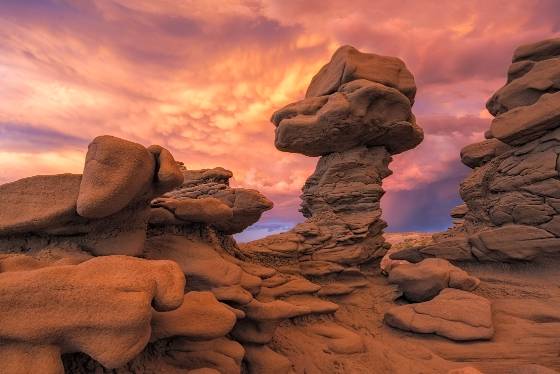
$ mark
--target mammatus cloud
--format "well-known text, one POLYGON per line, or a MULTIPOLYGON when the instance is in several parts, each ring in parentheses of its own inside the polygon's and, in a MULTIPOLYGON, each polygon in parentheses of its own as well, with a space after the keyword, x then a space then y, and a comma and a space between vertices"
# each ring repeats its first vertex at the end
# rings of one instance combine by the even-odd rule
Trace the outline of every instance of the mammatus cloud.
POLYGON ((235 171, 235 185, 259 189, 277 203, 275 209, 267 214, 259 230, 272 231, 301 219, 296 210, 301 186, 314 167, 316 159, 278 152, 273 145, 273 128, 268 120, 273 110, 302 97, 312 76, 339 45, 351 44, 364 51, 402 57, 416 77, 418 89, 415 111, 426 132, 426 140, 419 148, 399 156, 391 166, 395 174, 387 179, 384 208, 391 230, 444 228, 449 219, 434 220, 429 217, 446 213, 450 201, 457 201, 456 183, 466 171, 458 162, 459 148, 481 138, 490 118, 484 109, 484 102, 502 83, 514 46, 557 35, 560 30, 560 5, 556 0, 466 1, 442 2, 424 1, 351 1, 319 0, 296 2, 275 0, 221 1, 219 7, 209 1, 95 0, 87 3, 71 0, 3 0, 0 15, 0 159, 0 183, 28 175, 63 172, 80 172, 86 143, 97 134, 109 134, 124 137, 147 145, 157 143, 168 148, 191 168, 222 166, 235 171))

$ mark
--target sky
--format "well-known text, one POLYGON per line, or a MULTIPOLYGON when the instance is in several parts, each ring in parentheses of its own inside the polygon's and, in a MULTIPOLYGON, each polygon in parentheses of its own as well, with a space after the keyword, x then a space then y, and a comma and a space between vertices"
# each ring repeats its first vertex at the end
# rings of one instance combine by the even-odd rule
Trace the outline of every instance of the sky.
POLYGON ((312 77, 340 45, 351 44, 362 51, 401 57, 414 75, 418 89, 413 110, 425 133, 425 141, 415 149, 395 157, 390 167, 395 173, 384 181, 383 215, 389 226, 387 231, 440 231, 450 226, 449 209, 460 202, 457 189, 469 169, 460 163, 459 152, 464 145, 481 140, 491 120, 483 104, 503 84, 514 48, 522 44, 560 35, 560 0, 457 0, 453 1, 367 0, 250 0, 246 1, 114 0, 0 0, 0 184, 31 175, 69 172, 80 173, 88 143, 97 135, 110 134, 144 144, 161 144, 192 169, 221 166, 234 171, 233 186, 258 189, 275 203, 275 208, 264 214, 262 220, 238 237, 243 241, 285 230, 304 219, 298 211, 300 189, 314 168, 318 158, 280 152, 274 148, 274 126, 268 121, 275 110, 302 98, 312 77))

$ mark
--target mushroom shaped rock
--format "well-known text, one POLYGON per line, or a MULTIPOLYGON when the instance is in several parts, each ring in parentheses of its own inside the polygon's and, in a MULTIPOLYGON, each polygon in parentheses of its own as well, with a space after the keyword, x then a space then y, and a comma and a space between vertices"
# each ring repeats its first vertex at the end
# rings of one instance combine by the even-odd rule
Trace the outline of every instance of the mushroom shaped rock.
POLYGON ((106 135, 95 138, 89 146, 86 157, 84 169, 77 200, 77 211, 80 216, 88 218, 101 218, 109 216, 123 209, 133 201, 143 196, 147 198, 154 180, 156 169, 156 162, 153 154, 142 145, 111 136, 106 135))
POLYGON ((76 214, 76 204, 82 176, 75 174, 60 174, 58 175, 40 175, 22 179, 14 182, 5 184, 0 186, 0 236, 27 233, 41 233, 65 226, 71 223, 77 223, 86 221, 76 214))
POLYGON ((330 61, 320 69, 320 70, 313 78, 306 92, 306 97, 313 97, 327 95, 337 91, 341 85, 354 80, 360 79, 364 79, 397 89, 413 103, 416 91, 416 87, 414 77, 406 67, 403 61, 398 58, 378 55, 370 53, 363 53, 351 46, 346 45, 339 48, 333 55, 330 61))
POLYGON ((107 368, 116 368, 122 366, 141 352, 149 341, 151 330, 152 305, 158 310, 166 311, 178 308, 183 301, 185 278, 177 265, 170 261, 151 261, 125 256, 108 256, 95 258, 77 265, 51 266, 35 270, 0 273, 0 333, 2 362, 19 361, 24 363, 28 353, 34 351, 40 352, 46 363, 53 363, 55 353, 84 352, 107 368), (4 356, 6 352, 17 357, 4 356))
POLYGON ((397 284, 407 300, 416 302, 428 300, 432 298, 445 288, 455 288, 470 291, 476 288, 480 282, 478 278, 471 276, 463 270, 449 263, 446 259, 430 258, 417 263, 407 263, 396 266, 389 274, 388 282, 393 284, 397 284))
POLYGON ((308 98, 285 107, 274 113, 271 120, 276 127, 275 146, 282 151, 300 153, 309 156, 319 156, 334 152, 342 152, 360 145, 374 146, 383 144, 392 155, 416 147, 423 139, 423 131, 415 122, 411 112, 411 105, 408 99, 397 90, 368 80, 360 79, 342 85, 338 91, 328 96, 308 98))
POLYGON ((526 61, 540 61, 556 57, 560 57, 560 38, 549 39, 540 41, 535 43, 526 44, 519 47, 515 50, 513 57, 513 62, 526 61))
POLYGON ((161 194, 171 190, 176 187, 180 186, 184 180, 184 176, 182 171, 170 152, 166 149, 158 145, 153 145, 147 148, 154 156, 156 161, 156 168, 157 172, 155 180, 155 188, 156 194, 161 194))
POLYGON ((201 292, 191 291, 184 295, 184 300, 182 305, 173 311, 163 312, 154 311, 152 319, 152 341, 175 336, 180 336, 197 340, 209 340, 225 336, 233 327, 236 321, 236 316, 226 305, 219 302, 211 292, 201 292))
POLYGON ((465 291, 453 289, 445 289, 438 296, 431 300, 423 303, 405 305, 392 308, 384 315, 384 322, 391 326, 402 330, 420 333, 433 333, 450 339, 459 341, 491 339, 494 333, 490 301, 484 298, 465 291))

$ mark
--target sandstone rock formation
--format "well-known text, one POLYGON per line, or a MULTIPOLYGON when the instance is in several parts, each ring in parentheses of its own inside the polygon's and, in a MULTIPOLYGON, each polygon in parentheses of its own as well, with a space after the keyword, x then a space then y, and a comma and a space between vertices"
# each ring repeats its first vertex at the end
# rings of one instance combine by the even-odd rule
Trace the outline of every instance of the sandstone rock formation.
POLYGON ((287 232, 242 245, 241 257, 257 259, 281 259, 322 275, 341 273, 344 266, 353 266, 383 255, 388 247, 381 234, 386 225, 381 218, 380 200, 384 192, 381 187, 382 179, 392 174, 388 167, 392 155, 414 148, 423 140, 423 131, 416 124, 411 109, 416 89, 412 75, 398 58, 362 53, 348 45, 337 50, 330 61, 313 79, 303 100, 286 106, 273 114, 272 121, 276 128, 275 146, 282 151, 295 152, 310 156, 321 156, 314 173, 308 179, 303 187, 301 211, 307 220, 287 232))
MULTIPOLYGON (((75 246, 94 255, 119 254, 137 256, 142 254, 146 233, 149 211, 149 202, 161 189, 157 174, 176 173, 179 169, 172 157, 162 160, 141 145, 109 136, 95 138, 89 147, 84 168, 84 176, 68 174, 30 177, 0 186, 0 251, 35 251, 47 247, 62 247, 75 246)), ((168 190, 180 184, 183 180, 177 177, 167 184, 168 190)))
POLYGON ((462 162, 474 170, 460 185, 460 194, 467 206, 451 212, 454 219, 458 219, 456 227, 444 234, 436 237, 433 244, 417 249, 417 254, 426 257, 439 257, 454 260, 468 260, 508 262, 515 261, 530 261, 558 253, 560 246, 560 167, 557 160, 560 150, 560 61, 559 38, 519 47, 514 54, 513 63, 509 69, 507 83, 490 98, 487 104, 488 111, 495 116, 491 124, 490 133, 493 138, 464 147, 461 153, 462 162))
MULTIPOLYGON (((257 191, 230 187, 229 180, 233 174, 222 168, 191 170, 182 167, 184 180, 181 186, 152 200, 148 234, 144 256, 154 260, 171 260, 178 264, 187 278, 187 288, 192 291, 186 294, 184 306, 172 312, 155 315, 156 324, 152 335, 154 339, 170 337, 169 325, 179 332, 183 343, 189 338, 189 349, 194 344, 193 340, 207 339, 217 339, 226 334, 239 343, 243 353, 228 359, 223 358, 218 347, 208 347, 209 354, 221 363, 207 366, 225 372, 239 373, 242 369, 241 357, 250 373, 268 373, 271 369, 282 374, 291 371, 291 361, 268 347, 279 325, 284 321, 298 317, 334 313, 339 309, 338 305, 317 297, 323 287, 295 274, 282 273, 273 268, 245 261, 236 257, 241 252, 231 235, 240 232, 258 220, 263 212, 272 208, 272 202, 257 191), (196 308, 196 302, 188 302, 187 297, 196 290, 205 295, 206 304, 196 308), (214 313, 212 308, 218 307, 217 300, 230 308, 229 317, 219 309, 214 313), (196 315, 202 323, 196 326, 190 326, 186 317, 196 315), (212 335, 205 335, 211 331, 217 331, 212 335), (198 332, 194 337, 190 331, 198 332), (231 326, 231 316, 235 316, 231 326)), ((195 358, 200 358, 201 352, 192 353, 171 353, 174 367, 194 369, 195 358)), ((205 358, 204 362, 213 361, 205 358)))
POLYGON ((464 270, 452 265, 447 260, 434 258, 432 259, 427 259, 415 264, 403 264, 399 265, 390 271, 388 280, 391 283, 398 285, 405 298, 411 301, 416 302, 429 300, 435 296, 445 288, 454 288, 469 291, 474 290, 480 282, 480 280, 467 274, 464 270))
POLYGON ((478 373, 549 372, 560 367, 558 340, 560 328, 560 259, 551 255, 557 252, 560 230, 556 229, 560 197, 556 195, 558 137, 551 98, 557 85, 555 64, 559 42, 553 39, 517 50, 507 83, 518 82, 499 91, 488 105, 506 119, 485 135, 489 140, 465 148, 460 157, 475 170, 460 188, 466 203, 452 210, 455 227, 430 239, 422 236, 419 247, 394 243, 394 253, 387 253, 379 204, 392 155, 414 147, 423 137, 410 110, 416 90, 412 76, 399 59, 362 53, 351 47, 342 47, 312 81, 305 99, 273 114, 277 145, 282 150, 322 157, 303 188, 301 211, 308 220, 289 231, 238 247, 233 236, 257 221, 273 204, 256 190, 230 187, 231 172, 222 168, 189 170, 161 146, 145 146, 108 136, 97 137, 88 149, 83 175, 67 174, 31 177, 0 186, 0 373, 240 374, 347 373, 478 373), (532 108, 519 119, 512 115, 520 108, 532 108))

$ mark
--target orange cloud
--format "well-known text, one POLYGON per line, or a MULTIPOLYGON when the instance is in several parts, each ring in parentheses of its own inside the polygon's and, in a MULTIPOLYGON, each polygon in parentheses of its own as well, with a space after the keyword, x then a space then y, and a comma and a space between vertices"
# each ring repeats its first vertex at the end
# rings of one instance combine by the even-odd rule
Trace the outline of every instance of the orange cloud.
POLYGON ((560 7, 556 1, 457 1, 445 3, 429 1, 302 1, 258 0, 211 2, 96 0, 90 3, 71 0, 4 0, 0 17, 0 138, 0 155, 3 167, 0 183, 33 174, 78 171, 87 141, 100 134, 113 134, 148 145, 156 143, 167 147, 190 168, 222 166, 235 171, 234 184, 259 189, 278 203, 265 220, 298 220, 297 200, 302 184, 313 169, 316 159, 278 152, 273 145, 273 127, 268 120, 274 110, 303 96, 309 80, 340 44, 351 44, 363 50, 402 57, 415 75, 419 86, 415 111, 426 132, 426 142, 417 149, 397 157, 391 167, 395 173, 386 181, 387 201, 396 201, 390 194, 432 185, 458 167, 458 148, 480 138, 488 120, 481 113, 485 99, 502 84, 513 46, 558 34, 560 7))

